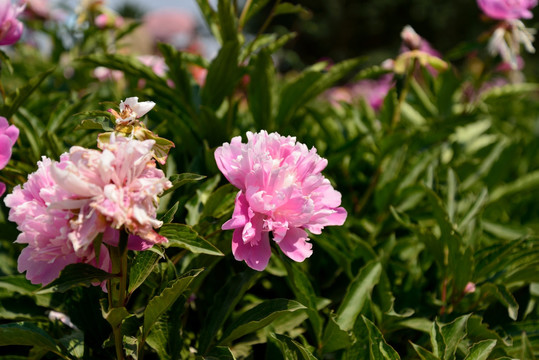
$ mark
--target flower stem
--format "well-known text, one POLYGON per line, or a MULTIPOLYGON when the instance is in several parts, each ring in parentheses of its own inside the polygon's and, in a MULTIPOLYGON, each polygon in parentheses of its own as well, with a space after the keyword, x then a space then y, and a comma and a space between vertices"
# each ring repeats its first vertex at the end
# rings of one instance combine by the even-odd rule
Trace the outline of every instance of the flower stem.
MULTIPOLYGON (((110 246, 109 251, 112 267, 112 273, 118 275, 108 280, 107 286, 109 294, 109 311, 115 308, 120 308, 125 306, 127 289, 127 241, 128 235, 123 229, 120 233, 119 247, 110 246)), ((121 321, 117 326, 113 327, 113 332, 115 344, 117 359, 122 360, 124 359, 123 344, 123 338, 121 330, 121 321)))

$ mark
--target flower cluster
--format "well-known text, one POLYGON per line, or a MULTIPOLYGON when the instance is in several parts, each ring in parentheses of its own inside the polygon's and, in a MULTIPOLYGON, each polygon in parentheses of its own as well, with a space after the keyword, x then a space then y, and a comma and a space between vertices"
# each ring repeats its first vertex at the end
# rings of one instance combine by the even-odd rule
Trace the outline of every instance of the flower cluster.
POLYGON ((348 213, 340 206, 341 195, 320 172, 327 166, 327 160, 318 155, 315 148, 309 150, 306 145, 296 142, 295 137, 285 137, 278 134, 262 131, 258 133, 247 132, 247 143, 242 143, 241 137, 234 137, 230 144, 226 143, 215 151, 215 159, 220 170, 233 185, 240 189, 235 201, 235 208, 231 219, 222 226, 223 229, 233 229, 232 250, 236 260, 244 260, 251 268, 261 271, 267 266, 271 254, 269 233, 272 232, 272 238, 286 255, 295 261, 301 262, 312 254, 312 246, 308 241, 307 230, 314 234, 320 234, 323 227, 331 225, 342 225, 348 213))
POLYGON ((38 170, 29 176, 28 181, 22 186, 17 186, 12 193, 6 197, 5 204, 10 208, 9 220, 17 223, 20 234, 16 242, 28 244, 19 257, 19 271, 26 271, 28 279, 35 283, 46 284, 53 280, 66 265, 81 262, 88 263, 108 271, 110 267, 108 251, 102 244, 97 252, 95 241, 101 233, 103 243, 118 246, 121 228, 130 233, 127 245, 129 249, 143 250, 168 240, 153 230, 163 224, 156 219, 157 196, 172 185, 164 176, 163 172, 155 167, 152 148, 154 144, 153 140, 140 141, 112 135, 109 143, 102 145, 102 151, 74 146, 56 162, 44 157, 38 165, 38 170))
POLYGON ((19 6, 12 4, 10 0, 0 0, 0 45, 10 45, 15 43, 21 38, 23 30, 23 25, 17 18, 24 10, 24 6, 19 6))
MULTIPOLYGON (((12 153, 12 148, 17 139, 19 135, 19 129, 15 126, 9 124, 6 118, 0 116, 0 170, 4 168, 10 160, 12 153)), ((0 196, 4 194, 6 187, 4 183, 0 182, 0 196)))

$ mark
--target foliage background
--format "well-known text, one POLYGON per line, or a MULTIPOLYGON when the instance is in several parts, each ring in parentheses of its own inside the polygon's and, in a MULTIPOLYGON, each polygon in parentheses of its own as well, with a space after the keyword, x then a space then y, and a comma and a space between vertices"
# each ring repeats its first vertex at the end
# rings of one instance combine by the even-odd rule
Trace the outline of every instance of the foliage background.
MULTIPOLYGON (((1 77, 5 94, 1 113, 22 130, 11 162, 0 174, 9 187, 23 182, 43 154, 56 159, 73 144, 95 147, 95 136, 111 121, 105 110, 131 95, 158 103, 147 119, 147 127, 176 144, 165 170, 178 186, 162 198, 160 212, 168 224, 161 231, 172 243, 153 252, 130 254, 132 294, 124 312, 116 318, 101 312, 99 287, 84 287, 101 274, 80 275, 81 269, 68 270, 53 292, 30 284, 16 271, 16 260, 21 247, 13 242, 18 234, 2 203, 0 263, 0 351, 4 358, 114 358, 110 323, 122 322, 127 356, 152 358, 345 359, 484 359, 509 358, 532 359, 539 354, 538 269, 537 247, 539 180, 538 134, 539 126, 537 68, 533 60, 526 61, 526 81, 493 88, 466 102, 463 93, 467 82, 478 88, 492 77, 495 64, 475 38, 491 25, 479 22, 475 2, 454 2, 445 13, 449 21, 425 15, 417 29, 445 54, 462 41, 469 43, 467 49, 479 49, 480 72, 461 56, 455 56, 453 65, 436 77, 410 67, 396 76, 397 86, 390 91, 380 112, 375 112, 363 101, 333 105, 323 95, 332 86, 380 74, 377 60, 398 55, 400 25, 390 17, 377 19, 382 8, 418 16, 436 2, 377 2, 349 12, 345 2, 308 2, 313 14, 310 20, 300 20, 303 12, 282 16, 277 35, 265 34, 252 44, 252 39, 237 34, 239 15, 230 1, 222 0, 216 10, 199 3, 222 48, 212 61, 161 44, 158 48, 170 68, 163 78, 128 54, 117 51, 121 39, 129 36, 125 29, 99 29, 91 24, 75 28, 54 23, 28 22, 28 26, 52 39, 52 52, 46 56, 29 42, 17 44, 3 62, 1 77), (212 155, 215 148, 235 136, 263 129, 297 137, 329 160, 325 174, 342 194, 349 217, 344 227, 325 229, 323 236, 312 236, 314 255, 304 263, 292 263, 276 250, 266 271, 258 273, 235 261, 230 251, 231 232, 220 231, 221 224, 230 217, 236 190, 219 175, 212 155), (124 71, 124 81, 98 82, 91 74, 96 65, 124 71), (347 27, 332 26, 343 12, 351 16, 344 23, 357 25, 383 23, 387 38, 374 25, 339 36, 347 27), (209 69, 204 85, 197 84, 189 71, 194 64, 209 69), (76 329, 49 318, 51 309, 68 315, 76 329), (299 35, 282 52, 287 29, 299 30, 299 35), (331 68, 315 61, 328 55, 337 63, 331 68), (274 59, 281 59, 282 70, 295 69, 284 74, 277 71, 274 59), (329 15, 320 20, 319 10, 329 15), (371 54, 371 59, 352 58, 371 54), (463 23, 449 20, 456 15, 463 23)), ((251 31, 261 26, 258 16, 248 23, 251 31)), ((88 20, 97 14, 86 8, 88 20)))

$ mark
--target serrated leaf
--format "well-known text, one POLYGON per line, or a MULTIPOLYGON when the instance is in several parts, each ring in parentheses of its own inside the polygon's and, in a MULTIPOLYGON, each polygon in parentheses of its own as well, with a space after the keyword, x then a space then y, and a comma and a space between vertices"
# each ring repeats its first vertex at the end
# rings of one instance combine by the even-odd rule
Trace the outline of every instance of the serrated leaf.
POLYGON ((473 345, 465 359, 466 360, 487 360, 489 355, 492 351, 496 345, 497 341, 495 340, 484 340, 473 345))
POLYGON ((284 359, 291 360, 316 360, 316 357, 308 350, 305 347, 289 337, 288 336, 271 333, 270 335, 274 340, 277 344, 283 355, 284 359))
POLYGON ((202 237, 190 226, 183 224, 164 224, 159 230, 159 234, 165 237, 170 241, 164 245, 168 247, 179 247, 184 248, 194 253, 199 254, 199 253, 217 256, 225 256, 222 252, 202 237))
POLYGON ((220 344, 227 344, 236 339, 245 335, 256 331, 263 328, 268 325, 274 320, 283 314, 307 308, 303 305, 293 300, 281 299, 274 299, 265 301, 240 315, 224 332, 220 344))
POLYGON ((28 323, 12 323, 10 324, 4 324, 0 325, 0 346, 15 345, 20 345, 31 346, 53 352, 65 359, 69 358, 64 355, 62 350, 58 345, 55 340, 43 330, 32 324, 28 323))
POLYGON ((379 281, 382 269, 382 265, 377 261, 371 261, 362 268, 360 270, 357 276, 349 285, 345 296, 338 310, 336 322, 343 330, 347 331, 351 330, 367 299, 370 295, 374 287, 379 281))
POLYGON ((158 253, 150 251, 142 251, 137 253, 130 267, 129 274, 129 281, 128 292, 131 293, 139 287, 146 279, 150 275, 157 263, 160 257, 161 257, 158 253))
POLYGON ((144 340, 147 337, 152 327, 162 314, 166 312, 169 308, 187 288, 194 278, 204 270, 200 269, 197 269, 195 270, 191 270, 174 281, 158 295, 152 298, 149 302, 144 312, 143 334, 142 336, 144 340))
POLYGON ((210 345, 215 339, 216 335, 225 322, 229 315, 237 304, 242 298, 244 293, 254 284, 255 280, 259 277, 259 273, 250 270, 240 274, 230 277, 223 287, 214 295, 214 302, 207 312, 206 319, 200 332, 199 343, 199 352, 204 353, 209 349, 210 345))
POLYGON ((369 336, 370 348, 371 359, 382 360, 382 359, 389 360, 400 360, 400 356, 398 354, 391 346, 387 344, 382 334, 378 328, 370 320, 363 316, 362 318, 367 328, 369 336))
POLYGON ((106 272, 91 265, 82 263, 77 263, 68 265, 62 270, 59 277, 39 291, 38 294, 53 292, 64 292, 74 287, 83 286, 88 286, 105 281, 116 276, 116 275, 106 272))

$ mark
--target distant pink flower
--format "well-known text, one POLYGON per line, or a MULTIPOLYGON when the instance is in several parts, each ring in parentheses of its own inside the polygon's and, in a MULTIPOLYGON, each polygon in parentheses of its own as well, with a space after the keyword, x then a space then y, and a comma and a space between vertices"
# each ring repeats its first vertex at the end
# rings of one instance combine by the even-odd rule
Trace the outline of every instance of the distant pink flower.
POLYGON ((478 5, 485 14, 492 19, 501 20, 528 19, 532 18, 534 14, 529 10, 537 5, 538 1, 536 0, 477 0, 478 5))
POLYGON ((408 25, 403 28, 401 33, 402 43, 400 51, 402 53, 408 51, 414 50, 418 50, 427 53, 427 54, 441 58, 441 54, 431 46, 429 42, 423 38, 409 25, 408 25))
POLYGON ((463 290, 464 294, 472 293, 476 291, 476 284, 472 282, 468 282, 463 290))
POLYGON ((111 12, 105 12, 96 16, 95 21, 94 20, 96 27, 97 27, 101 29, 112 28, 119 28, 123 26, 124 24, 124 18, 111 12))
POLYGON ((272 238, 286 255, 295 261, 301 262, 312 254, 312 246, 309 242, 307 230, 318 235, 325 226, 343 224, 347 215, 345 209, 339 206, 341 202, 341 195, 320 172, 327 166, 327 160, 318 155, 315 148, 308 150, 307 146, 297 142, 294 137, 285 137, 276 133, 268 134, 265 130, 259 133, 247 133, 247 144, 242 143, 239 136, 232 139, 231 143, 225 143, 215 151, 215 159, 220 170, 229 181, 240 190, 236 197, 235 208, 231 219, 222 225, 223 230, 234 229, 232 251, 237 261, 244 260, 250 268, 261 271, 267 266, 271 253, 269 238, 269 232, 273 234, 272 238))
POLYGON ((124 76, 123 72, 119 70, 114 70, 104 67, 100 66, 95 68, 93 72, 93 76, 102 82, 108 80, 117 81, 121 80, 124 76))
POLYGON ((16 18, 24 11, 24 6, 18 6, 11 3, 11 0, 0 0, 0 45, 9 45, 13 44, 19 40, 22 35, 23 29, 23 24, 16 18))
POLYGON ((106 271, 110 271, 110 262, 107 247, 101 246, 99 258, 99 264, 96 263, 95 250, 91 245, 82 250, 76 251, 68 237, 71 231, 70 219, 76 216, 70 209, 55 208, 51 205, 70 200, 72 194, 60 187, 51 175, 51 166, 65 166, 68 161, 67 156, 63 155, 59 163, 55 164, 49 159, 45 157, 39 162, 37 171, 29 175, 26 183, 22 186, 15 187, 12 194, 7 195, 4 201, 9 209, 9 220, 16 223, 20 234, 15 242, 29 245, 21 251, 18 261, 18 270, 26 273, 26 277, 34 284, 48 284, 57 277, 65 266, 75 263, 89 263, 106 271))
MULTIPOLYGON (((19 129, 14 125, 9 125, 9 124, 6 118, 0 116, 0 170, 4 168, 10 160, 12 153, 12 148, 17 139, 19 135, 19 129)), ((5 184, 0 182, 0 196, 2 196, 6 189, 5 184)))
POLYGON ((354 97, 360 97, 364 99, 374 110, 378 111, 381 107, 383 103, 386 96, 391 88, 394 87, 395 82, 392 74, 386 74, 377 79, 369 79, 361 80, 356 83, 352 85, 352 89, 351 91, 354 97))
POLYGON ((196 19, 191 13, 180 11, 173 9, 166 9, 151 12, 144 16, 143 21, 143 28, 157 41, 171 43, 180 48, 186 48, 191 42, 195 34, 196 26, 196 19))

